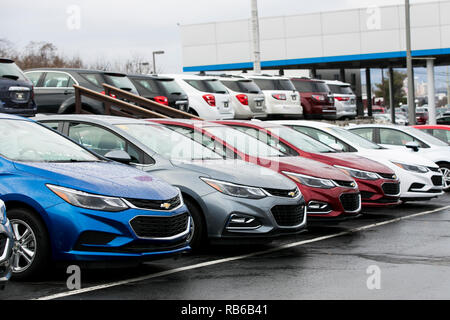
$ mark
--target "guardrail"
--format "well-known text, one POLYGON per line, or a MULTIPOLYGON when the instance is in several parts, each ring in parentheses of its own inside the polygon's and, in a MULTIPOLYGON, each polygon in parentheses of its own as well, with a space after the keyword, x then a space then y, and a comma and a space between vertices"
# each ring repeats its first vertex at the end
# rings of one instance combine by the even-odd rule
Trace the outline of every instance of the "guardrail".
POLYGON ((142 97, 121 89, 116 88, 107 84, 102 84, 105 90, 105 94, 100 93, 74 84, 75 92, 75 113, 80 114, 90 114, 92 113, 84 109, 83 110, 82 97, 83 96, 102 102, 104 106, 104 115, 111 115, 135 118, 180 118, 202 120, 201 118, 185 112, 163 105, 151 100, 142 97), (129 102, 131 102, 138 104, 136 105, 129 102), (126 101, 120 99, 122 99, 128 100, 126 101))

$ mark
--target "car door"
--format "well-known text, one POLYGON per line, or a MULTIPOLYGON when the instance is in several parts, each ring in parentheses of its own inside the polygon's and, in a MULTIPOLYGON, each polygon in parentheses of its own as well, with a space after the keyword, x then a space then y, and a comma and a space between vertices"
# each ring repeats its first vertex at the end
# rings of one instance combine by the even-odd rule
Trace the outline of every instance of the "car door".
POLYGON ((379 128, 379 144, 384 147, 394 149, 404 149, 406 144, 409 142, 417 142, 421 148, 427 147, 423 142, 404 132, 399 130, 388 128, 379 128))
POLYGON ((39 113, 58 113, 61 104, 69 98, 74 95, 74 90, 73 85, 77 83, 68 73, 52 71, 53 72, 46 72, 43 79, 35 89, 35 98, 39 113))

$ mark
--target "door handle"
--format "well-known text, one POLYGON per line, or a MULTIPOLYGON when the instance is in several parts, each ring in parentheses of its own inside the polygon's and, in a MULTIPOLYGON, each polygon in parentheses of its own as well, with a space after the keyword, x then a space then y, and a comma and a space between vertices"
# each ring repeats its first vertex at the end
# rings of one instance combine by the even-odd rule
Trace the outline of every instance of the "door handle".
POLYGON ((71 90, 65 90, 64 92, 64 96, 65 95, 73 94, 75 92, 71 90))

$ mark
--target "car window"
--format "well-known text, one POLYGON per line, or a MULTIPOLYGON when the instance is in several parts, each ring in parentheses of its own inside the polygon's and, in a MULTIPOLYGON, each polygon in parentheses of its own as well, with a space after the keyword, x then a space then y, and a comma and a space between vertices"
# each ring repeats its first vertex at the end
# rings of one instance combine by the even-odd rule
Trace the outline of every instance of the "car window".
POLYGON ((302 92, 324 93, 328 93, 331 91, 330 90, 326 84, 322 82, 311 81, 307 80, 292 80, 292 82, 297 91, 302 92))
POLYGON ((176 82, 175 80, 166 80, 160 79, 162 80, 157 80, 159 85, 169 94, 180 94, 184 93, 180 86, 176 82))
POLYGON ((44 72, 30 72, 25 74, 27 78, 31 81, 34 87, 37 87, 39 80, 43 73, 44 72))
POLYGON ((255 128, 239 126, 232 126, 233 128, 249 135, 275 148, 285 154, 293 156, 299 156, 299 153, 286 144, 263 131, 255 128))
POLYGON ((235 92, 240 92, 240 89, 238 84, 237 81, 229 80, 221 80, 221 83, 227 87, 229 89, 235 92))
POLYGON ((100 75, 92 73, 81 73, 80 75, 92 84, 98 87, 102 87, 102 85, 100 85, 104 82, 103 80, 100 76, 100 75))
POLYGON ((65 88, 69 87, 71 80, 70 76, 68 74, 56 72, 48 72, 45 76, 44 80, 43 87, 52 88, 65 88))
POLYGON ((354 129, 351 131, 366 139, 371 141, 376 142, 375 140, 374 133, 373 134, 374 130, 371 128, 357 128, 359 129, 354 129))
POLYGON ((15 80, 26 80, 26 78, 22 71, 14 62, 10 61, 4 61, 3 58, 0 62, 0 78, 9 78, 15 80))
POLYGON ((253 79, 257 86, 262 90, 281 90, 296 91, 296 89, 290 80, 286 79, 273 79, 267 78, 269 79, 253 79))
POLYGON ((356 150, 346 143, 332 135, 323 131, 314 128, 298 126, 289 126, 292 128, 311 137, 328 146, 335 145, 337 145, 341 147, 343 152, 356 152, 356 150))
POLYGON ((41 122, 41 123, 50 128, 54 130, 58 131, 59 126, 59 122, 41 122))
POLYGON ((380 143, 383 144, 391 145, 404 146, 406 143, 411 142, 418 142, 421 147, 425 147, 424 146, 422 142, 415 139, 412 136, 401 131, 385 128, 380 128, 380 143))
POLYGON ((149 80, 142 79, 138 80, 135 80, 137 83, 149 91, 153 93, 155 93, 157 92, 154 81, 153 80, 149 80))
POLYGON ((94 125, 82 123, 75 123, 73 122, 69 124, 69 137, 78 143, 91 150, 103 156, 105 156, 109 151, 120 150, 127 152, 130 156, 132 160, 132 163, 142 163, 142 158, 143 156, 141 151, 135 147, 129 144, 122 138, 108 130, 94 125))
POLYGON ((431 133, 433 136, 439 139, 444 142, 449 143, 450 143, 450 131, 446 130, 437 129, 433 129, 431 133))

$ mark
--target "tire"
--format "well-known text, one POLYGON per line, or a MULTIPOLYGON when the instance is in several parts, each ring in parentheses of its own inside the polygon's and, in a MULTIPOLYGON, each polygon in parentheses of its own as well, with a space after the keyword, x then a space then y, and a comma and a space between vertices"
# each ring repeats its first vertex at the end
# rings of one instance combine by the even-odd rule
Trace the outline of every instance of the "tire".
POLYGON ((197 117, 199 116, 197 112, 192 108, 189 108, 187 112, 188 113, 193 115, 197 117))
POLYGON ((190 237, 190 245, 193 251, 198 251, 207 247, 208 243, 206 232, 206 224, 201 211, 198 207, 193 201, 189 199, 184 199, 185 203, 189 211, 190 215, 192 219, 192 226, 191 231, 192 233, 190 237))
POLYGON ((13 228, 15 241, 19 235, 18 248, 15 247, 13 255, 13 263, 12 278, 16 280, 28 279, 45 274, 50 260, 51 252, 49 237, 44 223, 30 210, 22 208, 15 208, 7 211, 7 215, 13 228), (25 242, 20 242, 20 240, 28 240, 25 242), (28 254, 33 251, 33 256, 28 254), (23 237, 27 231, 27 237, 23 237), (27 262, 27 258, 32 261, 27 262))
POLYGON ((446 163, 438 163, 439 167, 440 170, 444 177, 443 178, 444 186, 443 190, 446 192, 450 192, 450 164, 446 163))

